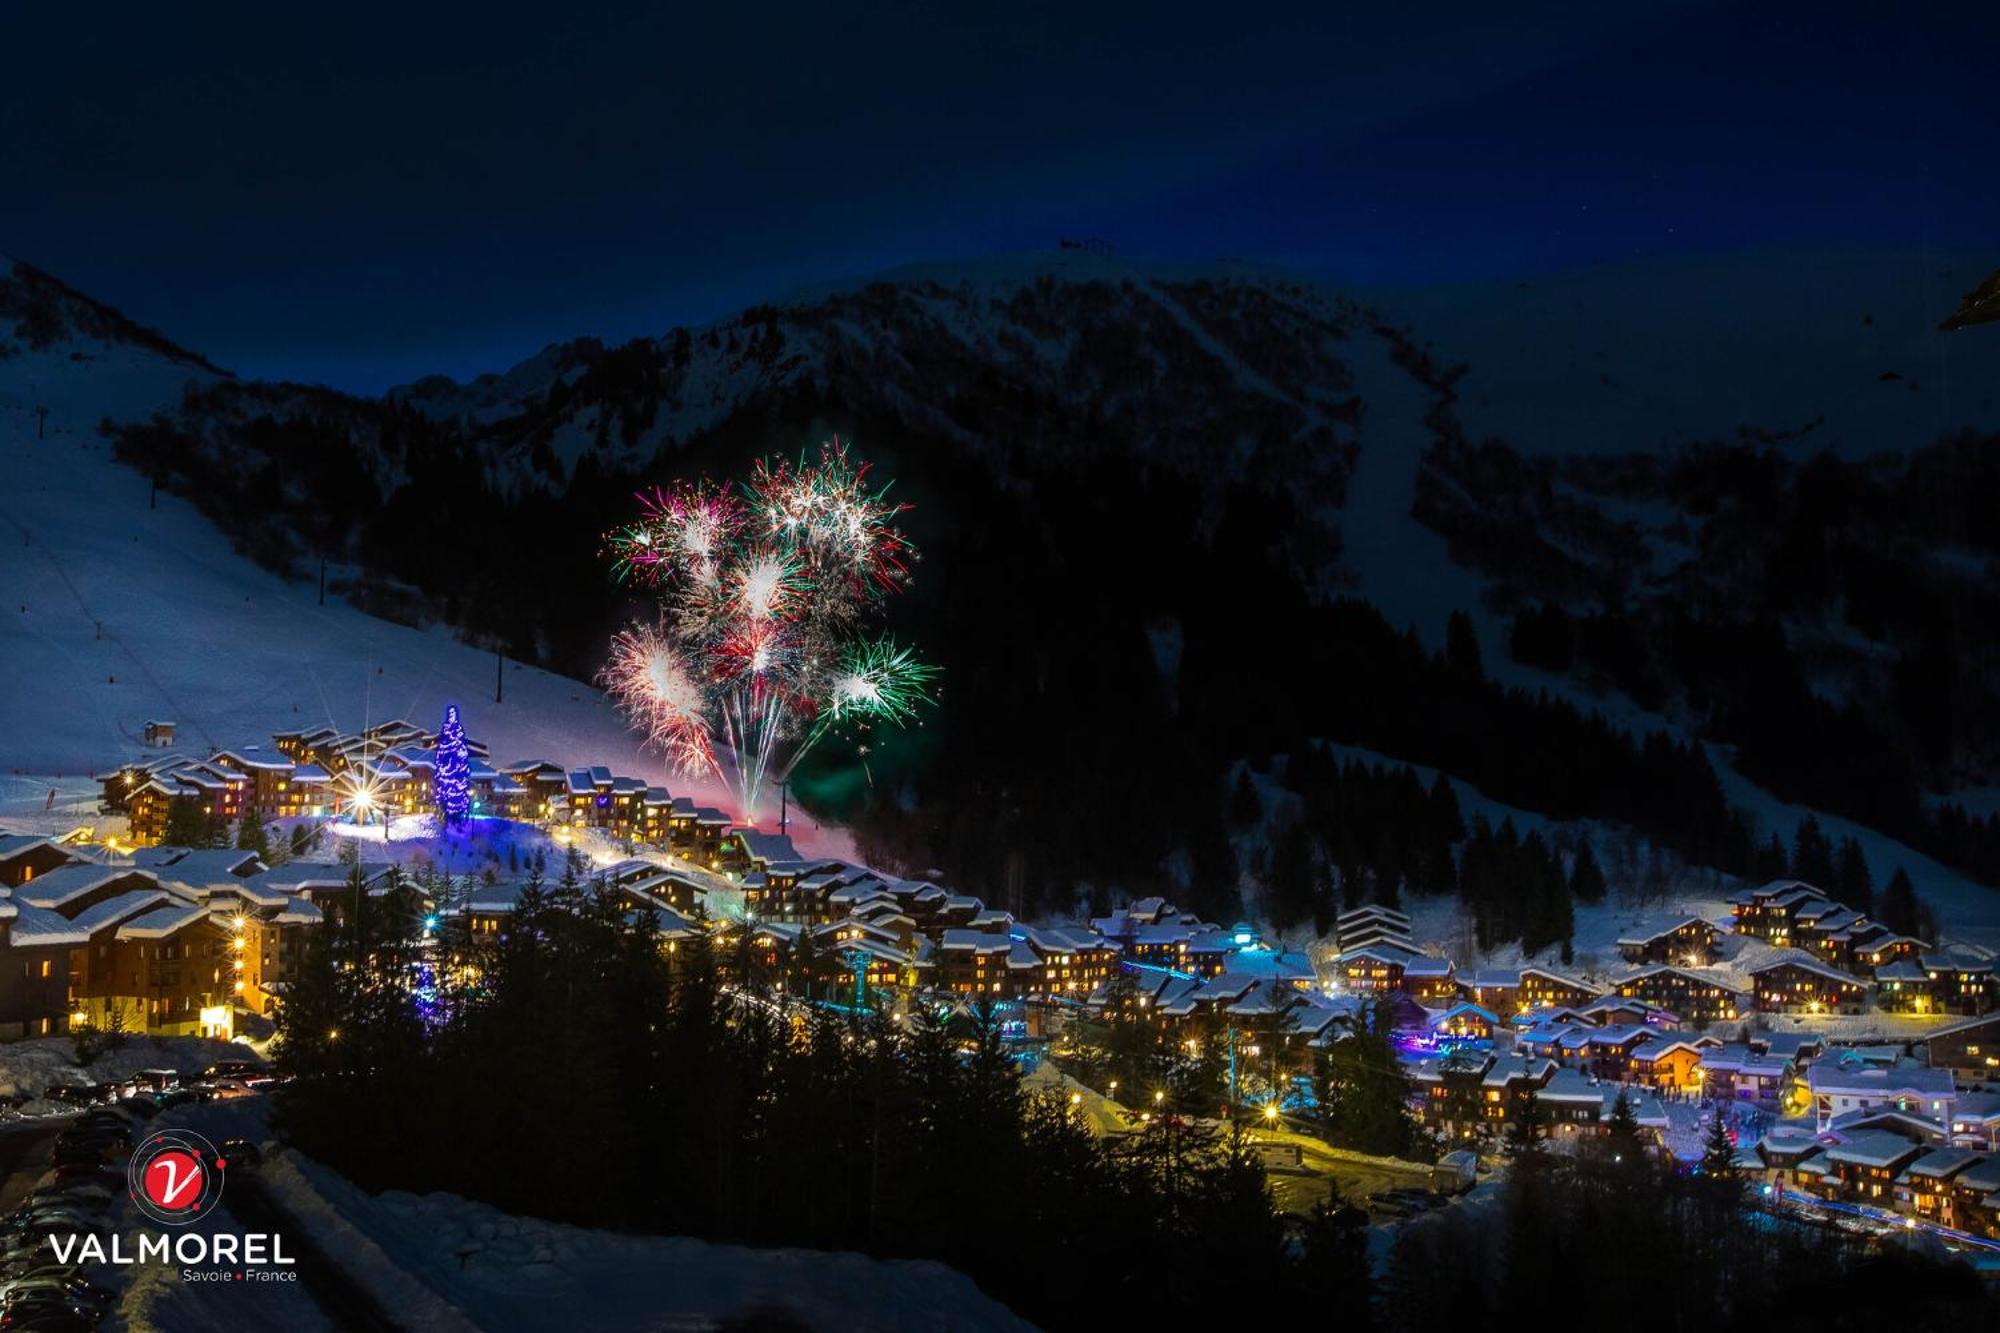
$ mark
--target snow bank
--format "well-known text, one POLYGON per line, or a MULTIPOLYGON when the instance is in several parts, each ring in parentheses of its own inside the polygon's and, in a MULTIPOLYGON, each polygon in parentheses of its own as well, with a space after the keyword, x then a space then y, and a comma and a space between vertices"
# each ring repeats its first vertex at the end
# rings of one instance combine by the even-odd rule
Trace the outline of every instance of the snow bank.
POLYGON ((264 1166, 262 1179, 299 1229, 411 1329, 605 1330, 704 1324, 759 1308, 783 1308, 809 1327, 860 1331, 909 1329, 1020 1330, 1030 1327, 953 1270, 930 1262, 876 1260, 855 1254, 713 1245, 688 1238, 631 1236, 518 1218, 452 1195, 366 1194, 329 1169, 296 1154, 280 1154, 264 1166))
POLYGON ((241 1044, 206 1038, 131 1035, 118 1050, 102 1053, 88 1067, 77 1064, 71 1039, 67 1035, 0 1043, 0 1095, 23 1095, 37 1097, 51 1087, 116 1082, 147 1069, 173 1069, 184 1074, 195 1073, 224 1060, 256 1060, 255 1053, 241 1044))

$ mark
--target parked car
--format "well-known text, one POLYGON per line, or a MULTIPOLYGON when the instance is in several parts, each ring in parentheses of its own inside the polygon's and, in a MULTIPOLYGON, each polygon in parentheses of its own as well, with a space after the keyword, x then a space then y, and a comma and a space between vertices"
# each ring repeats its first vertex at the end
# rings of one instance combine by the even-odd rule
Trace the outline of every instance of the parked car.
POLYGON ((64 1274, 49 1273, 41 1275, 29 1276, 0 1282, 0 1302, 9 1303, 15 1302, 33 1293, 46 1291, 63 1293, 74 1299, 99 1304, 108 1303, 115 1295, 110 1289, 98 1286, 79 1275, 72 1273, 64 1274))
POLYGON ((88 1201, 104 1203, 115 1197, 118 1192, 110 1182, 97 1180, 74 1180, 67 1182, 55 1182, 32 1191, 26 1198, 29 1205, 61 1201, 88 1201))
POLYGON ((253 1142, 240 1138, 225 1139, 219 1146, 219 1153, 230 1169, 256 1170, 262 1163, 261 1149, 253 1142))
POLYGON ((221 1061, 206 1068, 203 1072, 202 1078, 211 1081, 225 1078, 244 1080, 259 1077, 268 1077, 265 1067, 252 1061, 221 1061))
POLYGON ((123 1172, 99 1162, 58 1165, 53 1174, 53 1182, 58 1185, 79 1181, 104 1183, 115 1190, 122 1187, 126 1178, 123 1172))
POLYGON ((85 1333, 96 1328, 98 1313, 68 1305, 39 1302, 28 1302, 9 1306, 0 1311, 0 1328, 28 1333, 85 1333))

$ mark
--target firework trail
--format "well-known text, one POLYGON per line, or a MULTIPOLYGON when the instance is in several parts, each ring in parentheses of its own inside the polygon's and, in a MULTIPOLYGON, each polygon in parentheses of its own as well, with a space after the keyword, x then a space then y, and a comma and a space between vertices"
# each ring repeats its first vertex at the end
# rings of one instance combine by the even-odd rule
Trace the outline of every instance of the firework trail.
POLYGON ((821 739, 837 731, 863 732, 877 723, 907 726, 930 704, 937 671, 886 639, 868 639, 862 627, 891 594, 907 586, 915 554, 894 522, 907 506, 887 500, 887 486, 870 489, 868 465, 852 459, 845 444, 835 437, 811 460, 759 460, 739 494, 703 481, 641 493, 638 519, 605 535, 605 552, 615 579, 659 595, 659 626, 635 627, 616 636, 602 679, 628 720, 684 774, 713 773, 735 782, 742 819, 755 820, 760 796, 821 739))

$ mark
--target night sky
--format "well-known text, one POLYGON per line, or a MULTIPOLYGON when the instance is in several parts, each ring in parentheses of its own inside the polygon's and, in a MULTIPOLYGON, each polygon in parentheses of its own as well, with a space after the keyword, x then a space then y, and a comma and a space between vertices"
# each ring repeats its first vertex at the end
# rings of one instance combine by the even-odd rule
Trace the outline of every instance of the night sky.
POLYGON ((548 4, 303 11, 272 6, 12 7, 0 93, 0 251, 38 264, 234 369, 371 391, 436 371, 469 376, 583 332, 614 339, 709 319, 801 284, 917 261, 1049 246, 1062 236, 1104 238, 1130 258, 1247 258, 1376 285, 1517 276, 1608 260, 1765 247, 2000 248, 1999 101, 1992 90, 2000 5, 1700 5, 1308 6, 1035 3, 981 6, 911 4, 593 7, 585 19, 548 4))

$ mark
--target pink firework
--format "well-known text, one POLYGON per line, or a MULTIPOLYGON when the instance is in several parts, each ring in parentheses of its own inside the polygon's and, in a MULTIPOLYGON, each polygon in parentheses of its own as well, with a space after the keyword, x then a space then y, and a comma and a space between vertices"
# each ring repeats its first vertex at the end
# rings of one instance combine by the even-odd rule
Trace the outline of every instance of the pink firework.
POLYGON ((679 772, 690 775, 720 772, 706 713, 708 702, 701 687, 669 637, 661 630, 640 626, 618 633, 612 640, 610 658, 599 679, 632 726, 643 732, 647 743, 662 751, 679 772))

